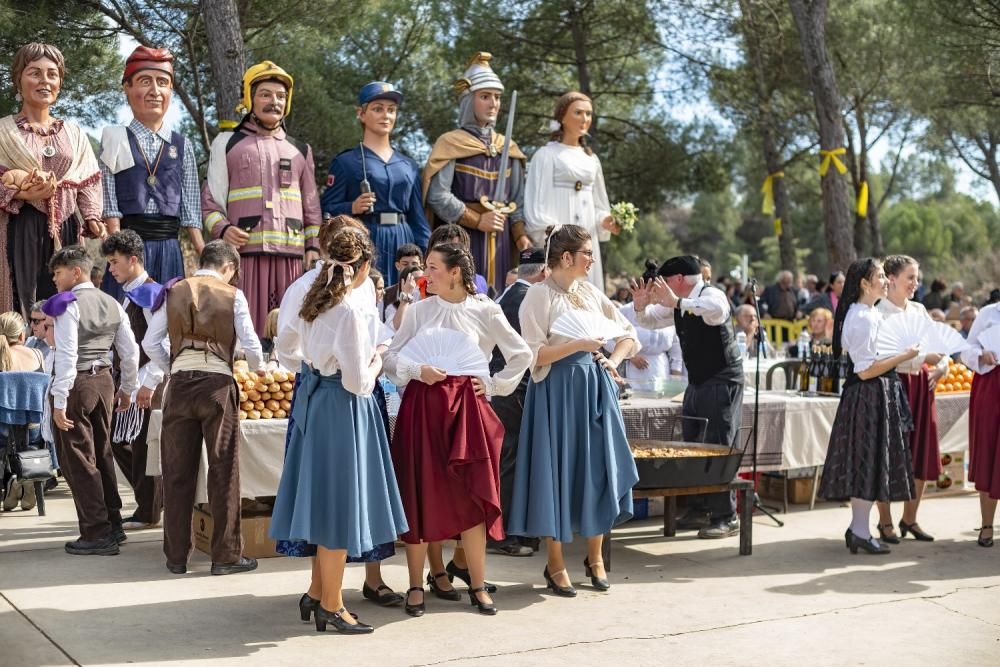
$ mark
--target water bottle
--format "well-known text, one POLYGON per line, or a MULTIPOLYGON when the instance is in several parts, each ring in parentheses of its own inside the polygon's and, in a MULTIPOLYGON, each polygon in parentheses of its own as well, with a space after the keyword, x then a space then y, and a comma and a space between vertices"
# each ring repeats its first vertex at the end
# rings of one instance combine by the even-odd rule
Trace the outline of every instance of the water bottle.
POLYGON ((747 337, 745 332, 741 331, 737 333, 736 338, 737 347, 739 348, 740 355, 743 360, 748 359, 747 341, 747 337))
POLYGON ((811 340, 811 337, 807 329, 803 328, 798 339, 797 346, 797 357, 799 360, 803 360, 807 357, 811 340))

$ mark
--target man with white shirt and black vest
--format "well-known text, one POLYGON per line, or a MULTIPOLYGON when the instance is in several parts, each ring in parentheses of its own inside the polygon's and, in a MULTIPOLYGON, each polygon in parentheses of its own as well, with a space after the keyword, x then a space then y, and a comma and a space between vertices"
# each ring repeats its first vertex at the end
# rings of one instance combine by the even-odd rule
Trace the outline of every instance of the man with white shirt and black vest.
POLYGON ((111 414, 117 400, 112 374, 111 348, 115 351, 121 373, 121 384, 117 395, 118 411, 129 408, 132 394, 136 391, 139 350, 125 312, 119 303, 96 288, 90 280, 92 262, 83 246, 68 246, 55 253, 49 263, 59 293, 45 301, 43 312, 54 320, 54 377, 51 384, 53 432, 61 470, 72 492, 79 522, 80 539, 65 544, 66 552, 73 555, 117 555, 126 537, 122 527, 121 506, 111 447, 111 414))
MULTIPOLYGON (((689 383, 684 396, 682 411, 683 416, 708 418, 705 442, 730 446, 736 438, 741 423, 743 392, 742 359, 736 344, 730 302, 724 292, 704 282, 698 257, 681 256, 668 259, 660 268, 656 280, 631 284, 638 323, 647 329, 674 325, 680 341, 684 363, 688 371, 689 383)), ((739 530, 734 493, 724 492, 693 497, 689 505, 688 517, 707 512, 709 523, 698 532, 700 538, 721 538, 735 535, 739 530)), ((684 440, 696 440, 701 434, 700 424, 684 422, 684 440)))
MULTIPOLYGON (((505 429, 500 458, 500 501, 506 524, 506 513, 512 498, 515 467, 523 409, 531 371, 526 371, 520 384, 509 396, 493 396, 490 403, 505 429)), ((517 333, 521 334, 519 314, 520 306, 530 286, 545 280, 549 273, 546 263, 544 250, 540 248, 529 248, 519 253, 519 265, 516 270, 518 278, 498 300, 505 317, 517 333)), ((538 539, 508 536, 504 541, 488 541, 487 547, 490 552, 513 556, 531 556, 538 539)), ((490 375, 498 373, 505 367, 505 362, 499 350, 495 349, 490 364, 490 375)))

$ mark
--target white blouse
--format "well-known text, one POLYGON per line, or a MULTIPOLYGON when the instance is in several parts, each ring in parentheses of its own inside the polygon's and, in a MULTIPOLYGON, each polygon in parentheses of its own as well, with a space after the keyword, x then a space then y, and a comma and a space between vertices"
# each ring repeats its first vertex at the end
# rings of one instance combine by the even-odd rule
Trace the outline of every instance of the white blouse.
POLYGON ((982 308, 974 321, 969 333, 967 341, 970 347, 961 353, 961 359, 967 367, 979 374, 986 374, 992 371, 997 366, 980 364, 980 356, 984 350, 979 341, 979 336, 990 327, 1000 326, 1000 304, 991 304, 982 308))
POLYGON ((382 366, 381 358, 377 353, 370 331, 368 315, 348 298, 332 308, 322 313, 311 323, 300 319, 299 331, 303 356, 320 374, 330 376, 341 371, 343 387, 352 393, 365 396, 370 395, 382 366))
POLYGON ((421 331, 438 327, 456 330, 468 334, 475 340, 486 358, 490 358, 495 347, 499 349, 506 362, 505 368, 494 376, 482 378, 488 395, 508 395, 515 390, 531 362, 531 352, 525 342, 511 327, 499 305, 483 296, 470 296, 459 303, 451 303, 437 296, 432 296, 414 303, 408 308, 385 356, 384 364, 387 375, 396 385, 404 385, 413 380, 420 380, 421 364, 409 363, 400 357, 400 351, 411 338, 421 331))
POLYGON ((549 373, 550 365, 541 366, 537 364, 538 351, 544 345, 556 345, 570 342, 572 338, 550 333, 551 327, 558 317, 569 310, 580 308, 572 302, 578 298, 584 310, 600 314, 622 327, 626 333, 614 340, 618 344, 627 339, 632 339, 634 343, 629 358, 637 353, 641 348, 635 329, 604 293, 590 283, 575 281, 568 291, 563 290, 551 277, 544 281, 531 286, 527 291, 520 307, 519 314, 522 336, 531 350, 532 360, 531 375, 535 382, 542 382, 549 373))
POLYGON ((876 360, 878 330, 883 318, 878 309, 859 303, 852 303, 845 318, 841 336, 842 348, 848 352, 856 374, 866 370, 872 366, 876 360))
MULTIPOLYGON (((884 319, 909 311, 913 311, 929 319, 931 319, 922 303, 907 300, 903 308, 898 307, 887 298, 883 298, 877 303, 876 307, 884 319)), ((920 354, 913 359, 900 364, 895 368, 899 373, 914 374, 919 374, 926 355, 920 354)), ((948 357, 944 355, 936 367, 946 374, 948 368, 948 357)))
POLYGON ((603 265, 598 241, 609 241, 611 233, 600 224, 611 212, 599 158, 592 154, 588 155, 582 147, 565 145, 559 142, 549 142, 534 153, 528 167, 525 190, 525 211, 526 231, 535 247, 545 247, 545 228, 558 224, 574 224, 585 228, 593 238, 593 263, 588 280, 603 291, 603 265))

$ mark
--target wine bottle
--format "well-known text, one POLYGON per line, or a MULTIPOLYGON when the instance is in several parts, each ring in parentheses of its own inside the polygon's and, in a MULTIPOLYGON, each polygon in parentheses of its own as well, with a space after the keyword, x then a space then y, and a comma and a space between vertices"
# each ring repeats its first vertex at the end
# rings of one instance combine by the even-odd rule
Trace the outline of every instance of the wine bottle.
POLYGON ((818 346, 812 346, 809 370, 809 383, 808 390, 810 394, 814 394, 818 391, 819 385, 819 375, 820 371, 819 366, 819 359, 818 346))
POLYGON ((803 344, 800 339, 799 348, 800 362, 798 374, 798 387, 800 392, 805 392, 809 390, 810 374, 810 365, 811 359, 809 356, 809 349, 807 344, 803 344))
POLYGON ((820 383, 820 391, 824 393, 833 393, 833 377, 834 373, 832 359, 832 349, 828 346, 823 347, 822 357, 820 383))

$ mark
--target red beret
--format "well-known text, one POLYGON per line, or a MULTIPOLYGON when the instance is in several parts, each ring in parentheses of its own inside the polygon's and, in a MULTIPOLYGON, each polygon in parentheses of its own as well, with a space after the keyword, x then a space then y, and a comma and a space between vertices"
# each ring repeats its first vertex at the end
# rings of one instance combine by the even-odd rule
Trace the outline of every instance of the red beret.
POLYGON ((151 48, 139 45, 127 59, 123 76, 122 83, 128 81, 132 75, 141 70, 146 69, 158 70, 166 73, 173 77, 173 56, 167 48, 151 48))

